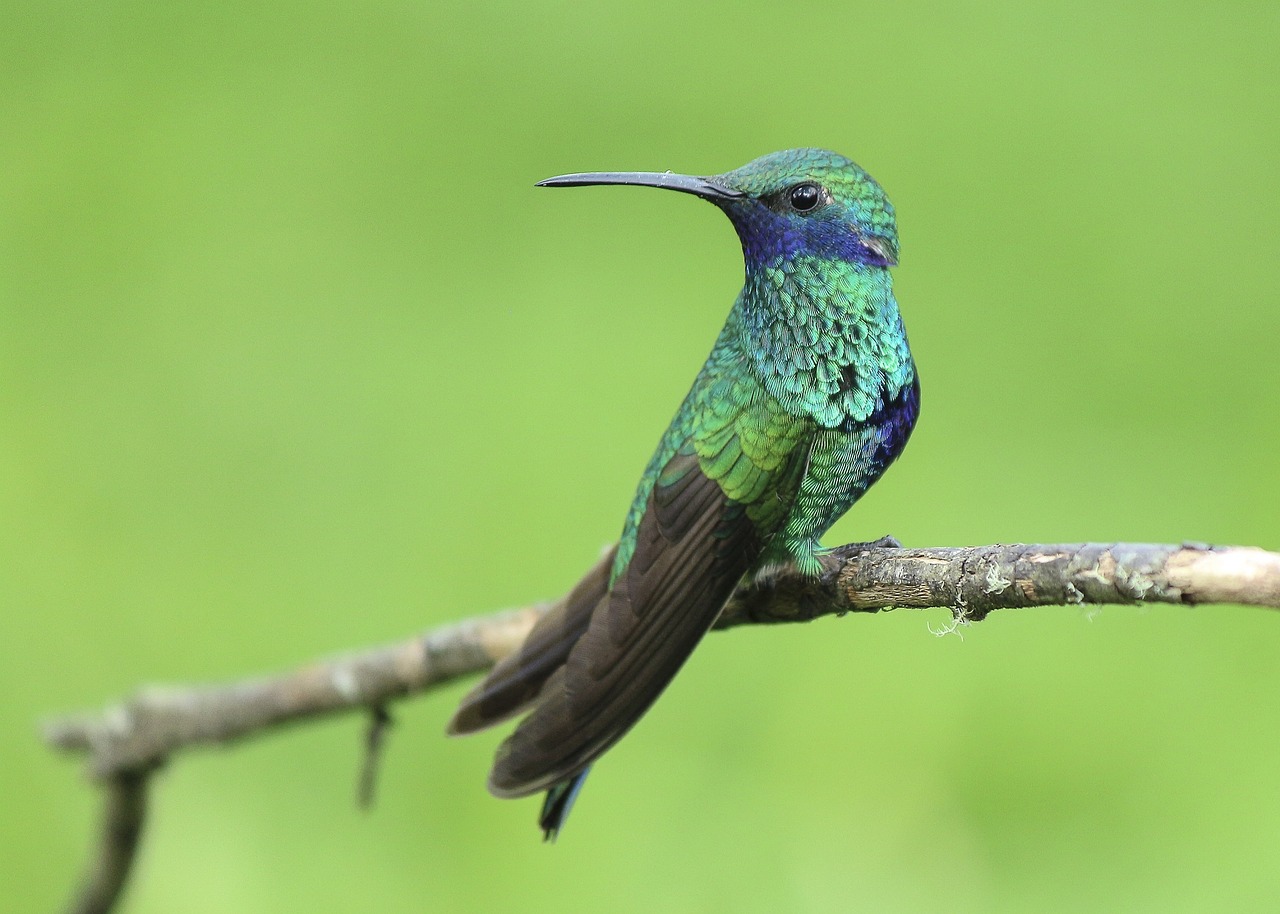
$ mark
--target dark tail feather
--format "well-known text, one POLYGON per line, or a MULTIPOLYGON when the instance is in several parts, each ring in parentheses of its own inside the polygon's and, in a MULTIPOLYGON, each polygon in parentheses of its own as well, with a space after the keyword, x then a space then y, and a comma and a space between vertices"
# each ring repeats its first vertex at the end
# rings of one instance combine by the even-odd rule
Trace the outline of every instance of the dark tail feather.
POLYGON ((537 697, 547 678, 564 663, 572 647, 586 630, 595 606, 606 595, 615 551, 616 546, 607 552, 563 600, 539 620, 521 647, 498 663, 486 678, 464 697, 448 727, 449 735, 470 733, 496 724, 525 710, 537 697))
POLYGON ((544 841, 554 843, 570 812, 586 778, 590 771, 589 767, 573 776, 570 780, 555 785, 547 791, 538 821, 544 833, 544 841))

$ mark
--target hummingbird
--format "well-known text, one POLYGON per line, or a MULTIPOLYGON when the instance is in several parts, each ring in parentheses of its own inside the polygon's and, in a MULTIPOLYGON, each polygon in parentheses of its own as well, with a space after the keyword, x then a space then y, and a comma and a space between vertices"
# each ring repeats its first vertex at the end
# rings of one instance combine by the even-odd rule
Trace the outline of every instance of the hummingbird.
POLYGON ((593 763, 645 714, 714 623, 739 583, 789 568, 810 577, 820 574, 820 539, 902 452, 919 413, 919 382, 889 274, 899 258, 895 212, 880 185, 852 160, 827 150, 802 148, 768 154, 730 172, 703 177, 665 172, 589 172, 551 177, 536 186, 632 185, 687 193, 716 205, 739 235, 745 264, 745 282, 708 357, 642 474, 617 545, 531 631, 520 649, 497 663, 486 678, 464 697, 449 726, 450 734, 470 733, 528 712, 498 750, 488 782, 490 792, 503 799, 547 792, 538 821, 546 840, 555 839, 593 763))

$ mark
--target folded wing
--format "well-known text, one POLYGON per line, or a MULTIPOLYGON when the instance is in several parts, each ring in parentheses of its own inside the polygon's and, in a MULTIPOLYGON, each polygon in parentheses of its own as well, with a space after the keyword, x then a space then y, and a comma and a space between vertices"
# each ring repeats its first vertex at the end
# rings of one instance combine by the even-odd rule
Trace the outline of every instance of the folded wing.
POLYGON ((664 467, 641 516, 633 554, 613 586, 594 606, 586 629, 569 650, 565 662, 546 678, 535 708, 500 748, 488 784, 498 796, 521 796, 544 790, 575 775, 624 735, 659 696, 719 614, 738 581, 759 555, 763 544, 743 505, 728 498, 715 479, 705 475, 693 453, 678 453, 664 467))

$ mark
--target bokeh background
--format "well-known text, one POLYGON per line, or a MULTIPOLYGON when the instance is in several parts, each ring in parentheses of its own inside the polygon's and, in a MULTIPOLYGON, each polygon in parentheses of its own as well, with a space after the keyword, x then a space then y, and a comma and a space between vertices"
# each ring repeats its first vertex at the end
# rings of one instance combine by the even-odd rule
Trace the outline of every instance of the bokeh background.
MULTIPOLYGON (((897 287, 924 382, 923 419, 903 460, 829 537, 831 543, 892 533, 911 545, 1104 540, 1235 542, 1280 548, 1277 477, 1280 201, 1280 7, 1274 3, 618 4, 424 2, 0 3, 0 882, 10 910, 50 911, 63 902, 86 853, 98 806, 75 764, 40 746, 38 718, 103 703, 147 682, 221 681, 563 592, 617 532, 636 477, 716 334, 741 280, 736 238, 714 208, 677 195, 619 189, 535 191, 536 179, 581 169, 726 170, 773 149, 820 144, 851 154, 890 190, 904 239, 897 287)), ((1253 608, 1159 608, 1011 612, 942 638, 947 612, 890 614, 712 636, 642 725, 599 766, 557 847, 538 841, 535 801, 497 802, 482 787, 497 734, 447 742, 440 734, 462 686, 399 706, 374 812, 352 807, 363 721, 343 718, 180 759, 158 780, 150 833, 123 911, 930 912, 1273 910, 1280 893, 1280 616, 1253 608)))

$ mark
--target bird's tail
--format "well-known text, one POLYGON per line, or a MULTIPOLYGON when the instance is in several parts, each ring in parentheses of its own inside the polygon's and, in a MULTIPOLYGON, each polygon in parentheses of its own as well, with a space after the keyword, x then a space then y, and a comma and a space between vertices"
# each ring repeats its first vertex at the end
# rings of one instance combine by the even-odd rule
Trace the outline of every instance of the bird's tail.
POLYGON ((544 834, 544 841, 554 843, 577 797, 590 770, 589 766, 568 780, 555 785, 547 791, 539 818, 539 824, 544 834))
POLYGON ((467 734, 490 727, 522 712, 536 699, 548 677, 565 662, 570 650, 587 629, 593 609, 607 593, 616 547, 612 547, 587 573, 569 594, 547 612, 534 626, 520 648, 497 663, 487 676, 463 698, 446 731, 451 735, 467 734))

